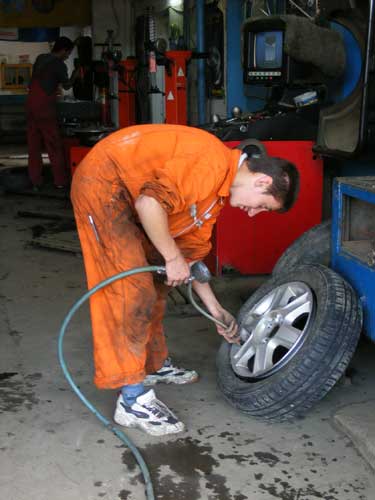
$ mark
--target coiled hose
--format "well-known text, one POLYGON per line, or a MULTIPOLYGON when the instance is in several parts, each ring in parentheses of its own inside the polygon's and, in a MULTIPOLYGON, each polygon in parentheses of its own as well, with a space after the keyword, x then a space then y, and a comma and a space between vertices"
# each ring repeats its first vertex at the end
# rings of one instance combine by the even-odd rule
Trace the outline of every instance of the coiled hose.
MULTIPOLYGON (((155 498, 149 470, 142 456, 137 448, 127 435, 113 426, 111 422, 98 411, 82 393, 74 381, 66 365, 63 354, 63 342, 66 329, 72 318, 79 308, 86 302, 88 298, 101 289, 121 279, 137 274, 148 272, 155 272, 161 274, 165 274, 165 267, 161 266, 144 266, 122 272, 104 280, 85 293, 72 307, 65 317, 59 332, 58 343, 58 356, 61 367, 65 377, 73 390, 86 407, 102 422, 104 426, 119 438, 130 450, 140 467, 145 483, 147 500, 155 500, 155 498)), ((192 280, 196 279, 202 283, 209 281, 211 277, 207 268, 202 262, 196 262, 191 269, 192 277, 189 283, 188 288, 189 299, 194 307, 202 314, 209 319, 226 328, 226 325, 209 314, 201 308, 194 300, 192 292, 192 280)))

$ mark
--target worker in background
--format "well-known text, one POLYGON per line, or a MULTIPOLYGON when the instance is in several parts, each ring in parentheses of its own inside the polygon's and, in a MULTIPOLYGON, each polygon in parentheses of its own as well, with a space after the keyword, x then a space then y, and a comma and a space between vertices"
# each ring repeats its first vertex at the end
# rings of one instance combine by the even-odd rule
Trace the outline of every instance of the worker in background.
POLYGON ((26 106, 27 114, 27 134, 29 157, 28 168, 30 180, 35 190, 39 189, 43 182, 42 173, 42 150, 44 145, 49 157, 52 169, 55 187, 64 188, 69 185, 69 179, 68 170, 65 162, 63 145, 58 123, 56 101, 59 84, 67 91, 72 86, 78 74, 75 70, 69 80, 67 67, 64 62, 70 55, 74 47, 73 41, 66 37, 61 37, 56 40, 51 53, 39 55, 34 63, 26 106))
MULTIPOLYGON (((206 257, 211 248, 210 238, 215 221, 226 200, 252 217, 263 211, 286 211, 294 204, 299 188, 299 176, 296 167, 283 159, 269 157, 250 159, 238 149, 230 149, 208 132, 190 127, 164 124, 134 126, 117 131, 98 143, 80 164, 73 177, 71 196, 84 258, 88 287, 92 288, 101 281, 120 272, 141 266, 166 265, 166 285, 150 273, 142 273, 114 283, 93 295, 90 304, 94 344, 95 382, 98 388, 120 388, 114 419, 120 425, 140 428, 153 435, 163 435, 182 431, 184 426, 166 405, 156 398, 155 391, 144 387, 159 382, 184 384, 196 381, 199 375, 194 371, 175 367, 169 357, 162 324, 168 289, 189 282, 191 264, 206 257)), ((203 284, 193 281, 194 289, 212 315, 228 325, 227 329, 217 326, 217 332, 229 342, 238 342, 238 328, 234 317, 220 305, 208 283, 203 284)))

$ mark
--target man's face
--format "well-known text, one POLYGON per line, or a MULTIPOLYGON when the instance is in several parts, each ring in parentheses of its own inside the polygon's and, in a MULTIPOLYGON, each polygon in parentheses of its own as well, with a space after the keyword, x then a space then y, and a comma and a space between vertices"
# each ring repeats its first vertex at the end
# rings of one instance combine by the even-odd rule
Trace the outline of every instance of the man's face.
POLYGON ((256 173, 251 175, 248 183, 232 187, 230 195, 230 206, 239 208, 247 213, 249 217, 252 217, 263 211, 275 211, 282 208, 282 204, 273 196, 266 193, 267 189, 272 183, 272 177, 260 173, 256 173))

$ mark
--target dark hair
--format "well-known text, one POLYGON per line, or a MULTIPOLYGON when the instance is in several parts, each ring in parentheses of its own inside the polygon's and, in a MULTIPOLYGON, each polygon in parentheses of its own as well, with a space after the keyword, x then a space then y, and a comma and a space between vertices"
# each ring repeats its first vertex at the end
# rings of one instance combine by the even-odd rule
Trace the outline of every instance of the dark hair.
POLYGON ((59 52, 63 50, 70 51, 74 48, 74 43, 67 37, 63 36, 58 38, 55 42, 53 47, 52 52, 59 52))
POLYGON ((298 170, 294 164, 282 158, 265 156, 253 157, 248 159, 248 167, 251 172, 261 172, 271 177, 273 181, 266 192, 281 202, 282 207, 278 212, 284 212, 289 210, 294 204, 298 196, 300 185, 300 178, 298 170))

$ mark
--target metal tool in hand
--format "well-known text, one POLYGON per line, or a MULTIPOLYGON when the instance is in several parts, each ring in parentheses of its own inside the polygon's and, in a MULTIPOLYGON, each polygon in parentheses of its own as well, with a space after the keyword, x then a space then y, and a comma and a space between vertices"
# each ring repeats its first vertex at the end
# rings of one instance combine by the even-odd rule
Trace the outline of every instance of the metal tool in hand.
POLYGON ((204 316, 218 325, 225 329, 227 329, 229 325, 227 325, 223 322, 215 318, 205 310, 197 304, 193 296, 192 283, 195 279, 200 283, 207 283, 211 280, 212 276, 207 266, 201 261, 196 261, 191 267, 191 274, 188 285, 188 297, 192 305, 204 316))
POLYGON ((228 328, 228 325, 221 321, 215 318, 205 310, 197 304, 194 298, 193 293, 192 284, 193 280, 197 280, 200 283, 207 283, 211 280, 212 276, 207 266, 201 261, 196 261, 191 267, 191 278, 188 285, 188 296, 190 301, 195 308, 204 316, 218 325, 226 329, 228 328))

